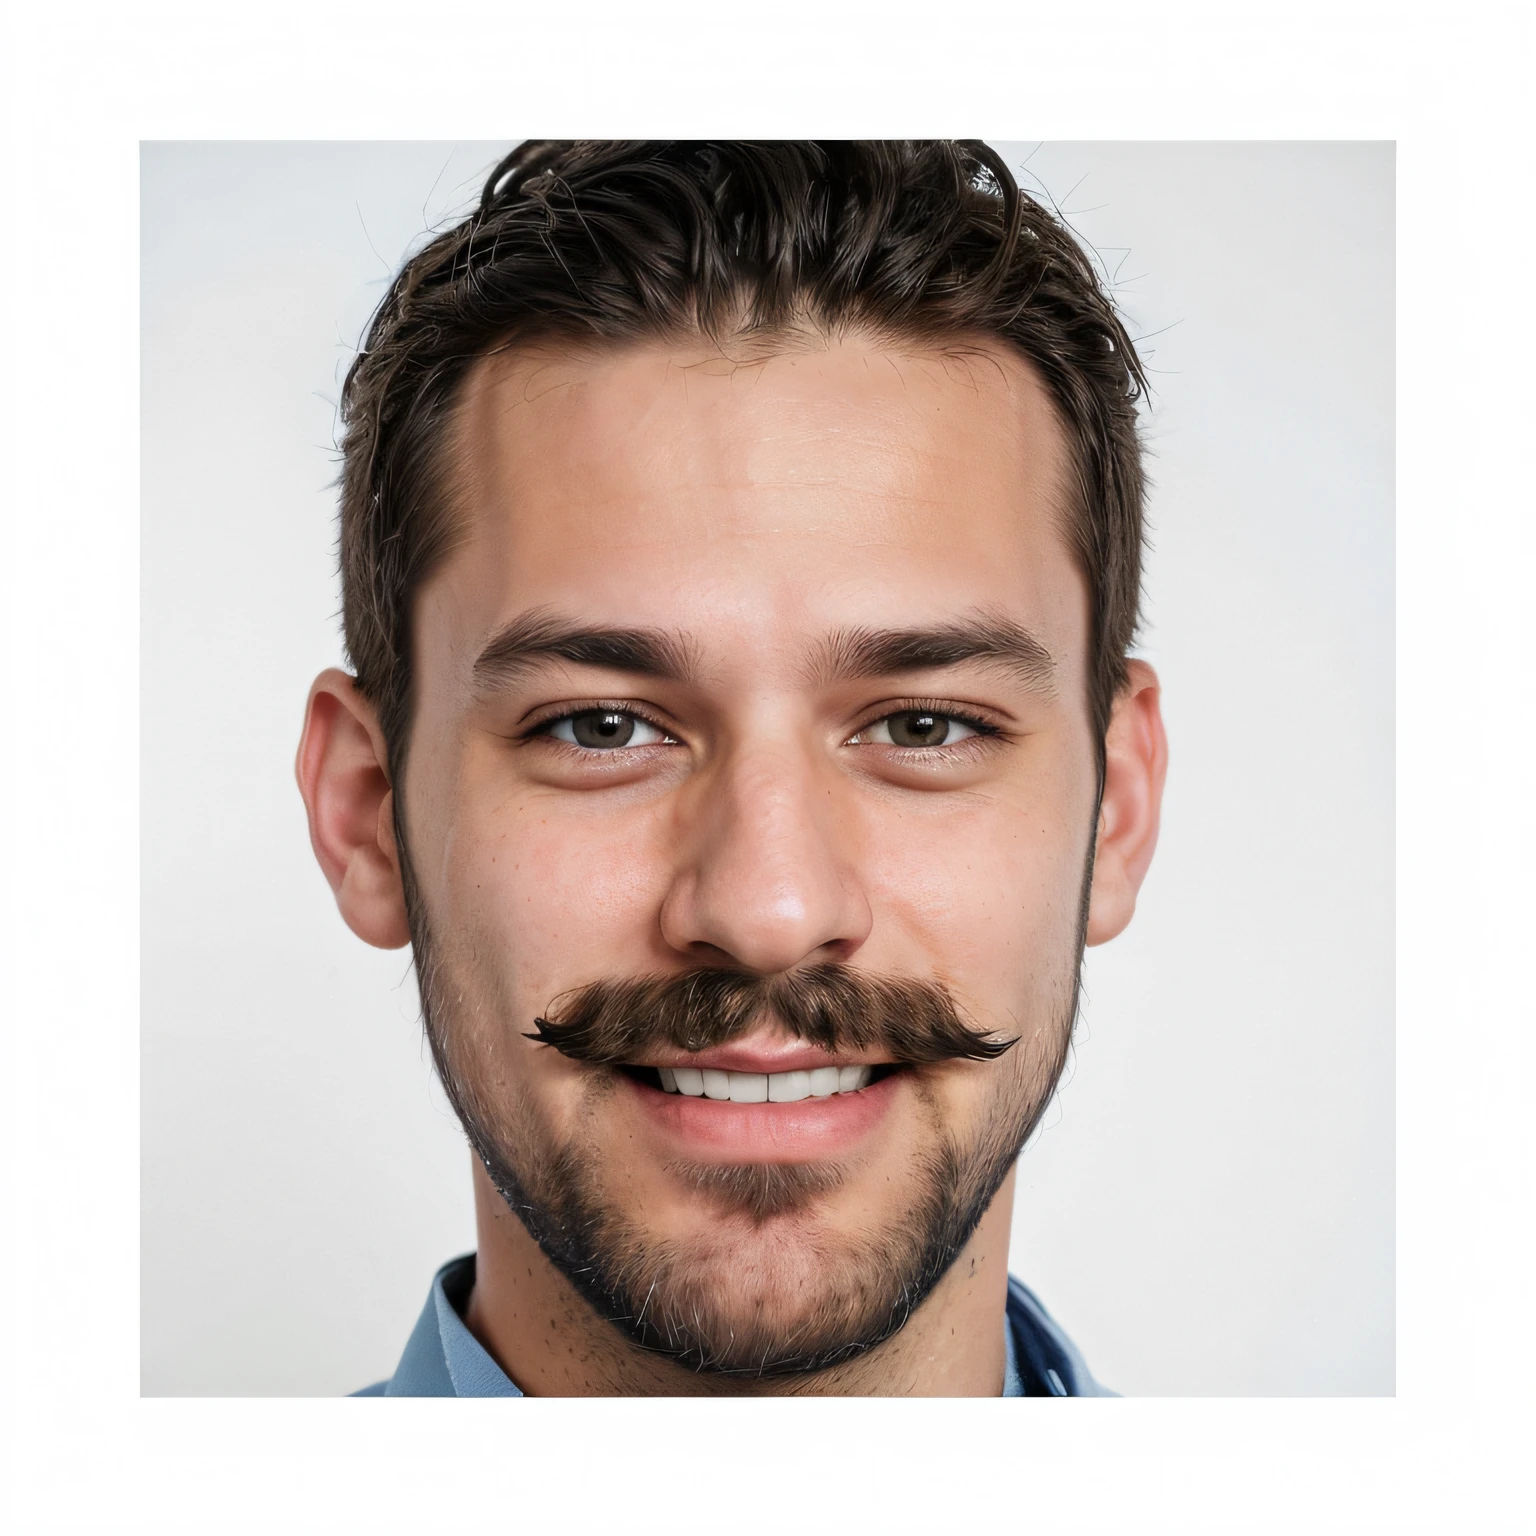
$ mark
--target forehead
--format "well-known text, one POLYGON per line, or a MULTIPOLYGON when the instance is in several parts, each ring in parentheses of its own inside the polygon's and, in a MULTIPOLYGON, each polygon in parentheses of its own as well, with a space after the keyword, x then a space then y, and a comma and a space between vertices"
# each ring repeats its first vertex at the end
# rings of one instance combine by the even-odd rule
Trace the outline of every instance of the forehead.
POLYGON ((1028 364, 1005 348, 904 349, 849 337, 753 357, 724 355, 706 345, 646 344, 587 351, 513 350, 481 361, 468 379, 455 420, 453 490, 464 537, 422 593, 422 625, 448 624, 455 653, 518 614, 541 605, 605 622, 656 625, 750 643, 762 657, 839 624, 945 621, 960 610, 999 609, 1052 633, 1058 651, 1079 649, 1087 602, 1061 532, 1067 445, 1048 398, 1028 364))

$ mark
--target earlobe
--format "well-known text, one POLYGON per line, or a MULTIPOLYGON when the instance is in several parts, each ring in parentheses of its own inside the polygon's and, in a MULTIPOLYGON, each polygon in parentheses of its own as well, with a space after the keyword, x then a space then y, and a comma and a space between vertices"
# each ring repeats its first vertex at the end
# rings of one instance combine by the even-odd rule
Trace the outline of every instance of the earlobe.
POLYGON ((384 744, 375 713, 347 673, 330 668, 314 680, 294 770, 306 806, 312 847, 348 926, 368 943, 384 948, 398 948, 409 942, 403 890, 393 832, 392 793, 384 744))
POLYGON ((1086 940, 1092 946, 1117 936, 1129 923, 1156 845, 1167 760, 1167 742, 1160 709, 1160 686, 1154 670, 1145 662, 1134 660, 1127 662, 1127 682, 1115 702, 1105 741, 1105 782, 1101 805, 1086 940))

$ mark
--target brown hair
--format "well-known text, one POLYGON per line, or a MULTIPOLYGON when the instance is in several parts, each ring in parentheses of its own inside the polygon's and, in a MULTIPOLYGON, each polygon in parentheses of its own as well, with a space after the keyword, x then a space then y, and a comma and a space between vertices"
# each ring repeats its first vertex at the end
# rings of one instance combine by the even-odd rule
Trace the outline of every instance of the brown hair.
POLYGON ((1054 403, 1071 446, 1076 481, 1067 532, 1090 593, 1089 707, 1100 746, 1136 627, 1140 594, 1143 476, 1135 413, 1147 385, 1132 343, 1084 252, 1059 219, 1019 189, 1002 158, 980 141, 773 142, 527 142, 494 168, 475 212, 406 261, 379 307, 345 383, 340 555, 345 643, 362 692, 377 709, 395 777, 402 771, 412 709, 411 612, 414 595, 455 539, 445 456, 458 391, 472 363, 493 350, 536 340, 624 341, 648 338, 767 336, 807 326, 922 342, 1003 340, 1031 361, 1054 403))

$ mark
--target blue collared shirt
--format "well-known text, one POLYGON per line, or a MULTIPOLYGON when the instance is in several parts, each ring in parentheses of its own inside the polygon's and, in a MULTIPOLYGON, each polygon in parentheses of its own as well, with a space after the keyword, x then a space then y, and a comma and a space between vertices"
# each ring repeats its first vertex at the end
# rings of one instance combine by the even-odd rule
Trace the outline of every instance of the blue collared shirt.
MULTIPOLYGON (((519 1397, 523 1395, 465 1325, 462 1315, 474 1283, 474 1253, 450 1261, 437 1272, 428 1298, 392 1378, 361 1390, 353 1396, 419 1397, 519 1397)), ((1006 1360, 1003 1396, 1116 1396, 1094 1380, 1076 1349, 1028 1288, 1010 1275, 1004 1329, 1006 1360)))

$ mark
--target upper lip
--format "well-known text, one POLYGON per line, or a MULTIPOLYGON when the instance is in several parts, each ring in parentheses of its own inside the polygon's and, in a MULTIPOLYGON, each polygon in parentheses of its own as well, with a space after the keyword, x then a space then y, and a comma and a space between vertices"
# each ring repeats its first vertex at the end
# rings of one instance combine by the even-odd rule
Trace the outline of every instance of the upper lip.
POLYGON ((830 1052, 800 1040, 779 1040, 748 1037, 699 1052, 668 1051, 652 1055, 634 1065, 674 1068, 681 1067, 767 1074, 831 1067, 882 1064, 878 1058, 830 1052))

